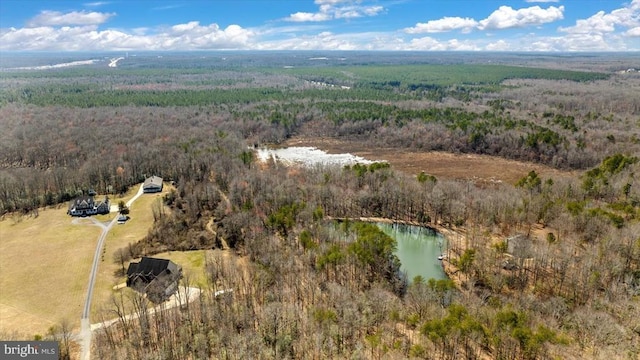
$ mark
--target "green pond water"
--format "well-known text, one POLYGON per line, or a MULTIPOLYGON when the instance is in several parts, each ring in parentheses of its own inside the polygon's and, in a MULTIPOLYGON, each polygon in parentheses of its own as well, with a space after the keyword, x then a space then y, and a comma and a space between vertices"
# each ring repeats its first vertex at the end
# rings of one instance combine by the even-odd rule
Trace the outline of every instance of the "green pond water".
POLYGON ((407 279, 411 282, 415 276, 420 275, 426 280, 432 278, 438 280, 447 278, 442 266, 441 262, 438 258, 446 249, 446 239, 439 233, 431 229, 417 226, 398 224, 377 223, 377 226, 381 229, 388 235, 395 239, 397 243, 397 249, 395 253, 401 263, 401 270, 407 274, 407 279))

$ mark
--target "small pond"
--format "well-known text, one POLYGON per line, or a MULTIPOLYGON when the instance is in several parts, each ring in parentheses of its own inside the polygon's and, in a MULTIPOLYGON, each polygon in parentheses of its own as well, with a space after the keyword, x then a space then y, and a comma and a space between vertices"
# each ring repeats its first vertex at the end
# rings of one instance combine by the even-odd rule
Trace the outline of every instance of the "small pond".
MULTIPOLYGON (((442 235, 431 229, 423 227, 410 225, 378 223, 377 225, 388 235, 395 239, 397 243, 397 249, 396 253, 401 263, 401 270, 407 273, 407 278, 410 282, 415 276, 420 275, 426 280, 433 278, 437 280, 446 279, 447 277, 438 258, 446 248, 446 240, 442 235)), ((296 146, 278 149, 264 148, 257 150, 257 158, 262 162, 273 160, 286 166, 295 164, 308 166, 325 165, 352 165, 356 163, 369 164, 375 161, 348 154, 330 154, 313 147, 296 146)))
POLYGON ((377 223, 378 227, 388 235, 395 239, 397 243, 396 255, 399 259, 401 263, 401 270, 407 274, 408 281, 411 282, 415 276, 420 275, 426 280, 433 278, 438 280, 447 278, 442 266, 439 256, 446 250, 446 239, 440 234, 434 230, 427 228, 418 226, 399 224, 377 223))

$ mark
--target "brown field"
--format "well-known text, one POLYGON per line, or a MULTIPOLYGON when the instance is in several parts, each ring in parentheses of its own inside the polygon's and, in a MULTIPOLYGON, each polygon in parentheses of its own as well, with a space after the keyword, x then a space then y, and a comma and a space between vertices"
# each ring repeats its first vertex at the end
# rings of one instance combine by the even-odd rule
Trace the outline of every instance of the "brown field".
MULTIPOLYGON (((45 334, 51 326, 60 324, 63 319, 68 320, 74 328, 79 329, 96 242, 102 230, 92 225, 89 219, 77 219, 75 225, 66 213, 66 205, 55 208, 40 209, 37 217, 13 215, 0 219, 0 334, 14 334, 20 338, 30 338, 37 334, 45 334)), ((141 239, 153 224, 152 205, 163 195, 159 194, 144 194, 131 207, 130 220, 124 225, 114 225, 106 240, 92 299, 92 316, 109 301, 113 285, 124 280, 113 275, 120 265, 113 263, 113 251, 141 239)), ((134 186, 125 196, 111 198, 112 206, 122 200, 126 202, 137 192, 139 186, 134 186)), ((117 214, 112 213, 108 215, 95 216, 98 220, 107 223, 117 214)), ((170 190, 165 186, 165 192, 170 190)))
POLYGON ((66 214, 66 205, 55 209, 40 209, 38 217, 25 217, 19 216, 7 217, 0 222, 0 333, 13 334, 29 338, 37 334, 45 334, 50 327, 59 323, 64 319, 68 319, 74 327, 79 325, 87 288, 93 255, 97 239, 101 231, 100 227, 85 225, 72 225, 72 218, 66 214))
POLYGON ((561 171, 544 165, 500 158, 485 155, 467 154, 454 154, 443 152, 421 152, 390 148, 370 148, 361 143, 325 138, 294 137, 286 142, 284 146, 312 146, 331 154, 344 153, 350 153, 371 160, 384 160, 390 163, 394 169, 410 174, 416 175, 423 171, 438 178, 472 180, 479 182, 503 182, 514 184, 534 169, 542 178, 565 178, 579 176, 579 172, 561 171))

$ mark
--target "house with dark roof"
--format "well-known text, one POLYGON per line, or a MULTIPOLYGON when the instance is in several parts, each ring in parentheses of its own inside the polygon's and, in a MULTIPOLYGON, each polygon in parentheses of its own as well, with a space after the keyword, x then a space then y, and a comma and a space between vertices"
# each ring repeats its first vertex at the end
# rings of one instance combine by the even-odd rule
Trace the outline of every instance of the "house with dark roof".
POLYGON ((505 256, 506 258, 502 265, 503 268, 507 270, 515 270, 521 268, 527 268, 533 265, 535 259, 532 244, 532 240, 529 236, 522 234, 516 234, 505 239, 507 247, 505 256))
POLYGON ((144 181, 143 188, 143 192, 146 193, 150 193, 161 192, 163 188, 163 179, 160 177, 156 176, 152 176, 148 178, 144 181))
POLYGON ((157 303, 168 299, 178 288, 178 282, 182 275, 182 268, 178 265, 169 260, 149 257, 143 257, 140 262, 134 262, 130 263, 127 271, 127 286, 139 292, 144 294, 152 301, 157 303))
POLYGON ((107 196, 104 201, 95 200, 93 196, 81 196, 71 201, 69 205, 68 214, 72 216, 87 216, 99 214, 108 214, 110 211, 110 204, 107 196))
POLYGON ((522 234, 517 234, 506 238, 507 253, 517 258, 529 258, 533 257, 532 248, 532 240, 529 236, 522 234))

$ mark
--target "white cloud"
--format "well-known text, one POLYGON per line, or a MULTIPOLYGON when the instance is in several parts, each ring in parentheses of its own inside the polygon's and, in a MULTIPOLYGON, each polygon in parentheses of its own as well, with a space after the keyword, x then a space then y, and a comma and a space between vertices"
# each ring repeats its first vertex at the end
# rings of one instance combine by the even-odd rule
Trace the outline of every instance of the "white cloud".
POLYGON ((587 19, 580 19, 576 21, 576 25, 571 27, 561 28, 559 30, 564 32, 576 34, 601 33, 604 32, 613 32, 615 29, 615 19, 608 14, 603 11, 601 11, 587 19))
POLYGON ((368 16, 375 16, 382 12, 385 9, 381 6, 347 6, 333 9, 334 18, 338 19, 343 18, 349 19, 350 18, 356 18, 368 16))
POLYGON ((508 43, 504 40, 498 40, 498 41, 488 44, 485 48, 485 50, 490 51, 507 51, 512 49, 512 45, 508 43))
POLYGON ((254 32, 243 28, 238 25, 230 25, 224 29, 220 28, 217 24, 203 25, 202 26, 198 21, 175 25, 165 32, 145 37, 152 42, 154 48, 183 50, 204 49, 242 49, 249 48, 252 40, 255 36, 254 32))
POLYGON ((291 14, 286 20, 294 22, 309 22, 326 21, 331 19, 330 15, 326 13, 318 13, 300 12, 296 12, 298 13, 291 14))
POLYGON ((634 28, 640 26, 640 0, 635 0, 626 7, 613 10, 609 13, 601 11, 586 19, 578 19, 575 25, 568 27, 559 29, 559 31, 574 34, 596 34, 611 33, 615 31, 617 26, 625 28, 634 28))
POLYGON ((204 26, 195 21, 184 24, 178 24, 157 33, 147 34, 148 29, 139 29, 130 33, 117 30, 98 30, 96 25, 68 27, 41 27, 17 29, 13 28, 3 31, 0 35, 0 50, 62 50, 69 51, 102 50, 186 50, 209 49, 246 49, 254 47, 253 39, 257 35, 252 31, 236 25, 230 25, 222 30, 216 23, 204 26))
POLYGON ((362 10, 363 14, 367 16, 375 16, 381 13, 385 10, 385 8, 381 6, 371 6, 367 7, 364 7, 362 10))
POLYGON ((461 36, 475 30, 490 30, 534 26, 562 19, 564 10, 562 6, 543 9, 537 6, 517 10, 504 6, 499 8, 482 21, 461 17, 448 17, 417 24, 413 27, 385 32, 340 33, 321 21, 378 15, 387 10, 369 0, 315 0, 318 12, 301 12, 290 15, 287 26, 276 26, 272 23, 259 28, 246 29, 238 25, 232 25, 222 28, 217 23, 205 24, 193 21, 159 27, 143 27, 128 29, 110 29, 103 24, 116 14, 81 11, 63 13, 51 11, 43 11, 31 20, 27 28, 0 28, 0 51, 11 50, 89 51, 94 50, 169 50, 230 49, 281 50, 365 50, 478 51, 640 51, 640 0, 636 0, 608 12, 601 11, 588 18, 577 20, 574 26, 559 28, 555 35, 543 35, 541 30, 511 38, 500 36, 500 32, 492 32, 491 36, 461 36), (453 39, 442 33, 458 31, 457 38, 453 39))
POLYGON ((535 25, 539 25, 563 19, 564 6, 557 7, 551 6, 546 9, 541 8, 537 6, 515 10, 508 6, 501 6, 485 19, 480 21, 478 28, 482 30, 501 29, 516 28, 535 25))
POLYGON ((322 31, 315 34, 299 35, 294 38, 278 39, 256 43, 256 49, 261 50, 373 50, 398 51, 407 50, 409 45, 397 33, 377 32, 343 33, 340 34, 327 31, 322 31))
POLYGON ((257 45, 259 49, 266 50, 356 50, 360 48, 359 44, 353 41, 353 37, 346 35, 336 34, 329 32, 323 32, 313 35, 305 35, 294 38, 265 42, 257 45))
POLYGON ((530 33, 513 39, 507 40, 512 47, 508 50, 540 52, 538 51, 559 52, 587 52, 591 51, 595 52, 604 51, 621 51, 638 50, 638 45, 634 46, 629 40, 620 34, 571 34, 549 35, 538 35, 534 33, 530 33))
POLYGON ((541 38, 537 41, 532 42, 530 47, 525 47, 525 51, 620 51, 625 50, 624 46, 625 45, 617 41, 609 40, 599 34, 576 34, 569 36, 565 36, 541 38))
POLYGON ((198 21, 194 21, 184 24, 180 24, 172 26, 171 29, 172 33, 176 34, 180 34, 192 31, 195 29, 199 28, 200 26, 198 21))
POLYGON ((468 32, 479 24, 477 21, 471 18, 451 17, 445 17, 438 20, 432 20, 425 23, 417 23, 415 27, 408 28, 404 29, 406 33, 414 34, 427 33, 434 33, 445 32, 460 29, 464 32, 468 32))
POLYGON ((460 41, 456 39, 452 39, 447 41, 446 46, 447 46, 447 50, 452 51, 478 51, 482 48, 478 46, 477 42, 472 40, 468 40, 460 41))
POLYGON ((630 29, 624 33, 626 36, 633 37, 640 37, 640 26, 630 29))
POLYGON ((146 27, 139 27, 131 29, 132 33, 136 35, 142 36, 146 34, 150 31, 150 28, 146 27))
POLYGON ((551 6, 547 9, 543 9, 537 6, 515 10, 508 6, 501 6, 491 14, 485 20, 477 21, 473 18, 451 17, 446 17, 436 20, 432 20, 425 23, 418 23, 413 27, 405 28, 404 31, 411 34, 430 33, 447 32, 455 30, 460 30, 464 33, 469 33, 472 29, 487 30, 516 28, 539 25, 563 19, 564 6, 557 7, 551 6))
POLYGON ((313 22, 326 21, 334 19, 347 19, 376 16, 383 12, 385 8, 378 5, 366 5, 362 4, 363 0, 315 0, 314 3, 319 6, 318 11, 314 13, 308 12, 300 12, 294 13, 283 19, 284 21, 299 22, 313 22))
POLYGON ((477 51, 481 49, 477 41, 471 40, 464 40, 452 39, 445 41, 440 41, 431 37, 414 38, 411 41, 405 49, 405 50, 426 51, 477 51))
POLYGON ((44 10, 35 17, 28 21, 27 25, 30 27, 51 26, 78 25, 95 25, 103 23, 116 14, 114 13, 89 12, 83 11, 74 11, 66 13, 55 11, 44 10))
POLYGON ((84 3, 83 5, 87 7, 98 7, 110 4, 110 2, 106 1, 95 1, 97 2, 92 2, 84 3))
POLYGON ((431 37, 427 37, 417 38, 412 39, 408 47, 409 49, 414 50, 423 50, 427 51, 429 50, 442 51, 446 50, 445 46, 437 40, 431 37))

